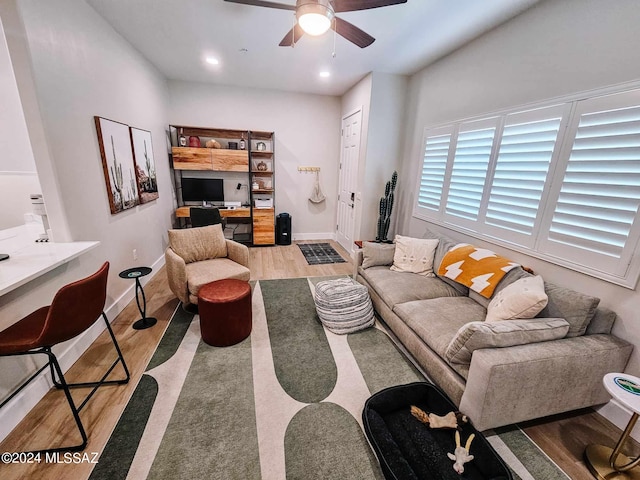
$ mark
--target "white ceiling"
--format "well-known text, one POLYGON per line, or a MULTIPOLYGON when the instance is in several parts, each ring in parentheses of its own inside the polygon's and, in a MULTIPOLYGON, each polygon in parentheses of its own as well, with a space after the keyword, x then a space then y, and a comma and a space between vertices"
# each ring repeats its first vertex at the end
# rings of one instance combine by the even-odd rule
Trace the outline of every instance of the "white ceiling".
MULTIPOLYGON (((340 96, 370 71, 401 74, 412 74, 478 36, 532 6, 539 0, 411 0, 404 4, 337 15, 354 24, 377 39, 371 46, 361 49, 331 32, 319 37, 304 36, 294 48, 277 46, 292 26, 294 19, 292 11, 228 3, 223 0, 87 0, 90 5, 169 79, 264 88, 340 96), (220 64, 215 66, 205 63, 206 56, 218 57, 220 64), (330 78, 319 78, 320 70, 329 70, 330 78)), ((295 4, 295 0, 281 0, 280 3, 295 4)))

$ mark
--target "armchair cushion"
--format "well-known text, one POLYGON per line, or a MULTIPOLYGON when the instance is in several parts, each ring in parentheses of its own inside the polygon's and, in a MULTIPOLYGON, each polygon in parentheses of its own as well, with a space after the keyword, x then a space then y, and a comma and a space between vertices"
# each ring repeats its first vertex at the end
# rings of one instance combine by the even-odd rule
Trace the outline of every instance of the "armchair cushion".
POLYGON ((246 281, 250 280, 250 270, 228 258, 218 258, 191 263, 186 265, 186 272, 189 294, 189 302, 197 305, 197 296, 201 287, 211 282, 224 279, 236 279, 246 281))
POLYGON ((173 251, 179 256, 188 264, 195 262, 227 256, 227 247, 221 224, 185 229, 175 229, 168 232, 169 243, 173 251))

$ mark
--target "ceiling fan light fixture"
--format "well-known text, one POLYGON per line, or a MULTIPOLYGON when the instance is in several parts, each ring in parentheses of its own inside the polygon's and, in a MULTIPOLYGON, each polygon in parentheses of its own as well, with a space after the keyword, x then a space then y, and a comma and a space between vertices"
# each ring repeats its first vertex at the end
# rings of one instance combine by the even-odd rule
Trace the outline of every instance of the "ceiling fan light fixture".
POLYGON ((334 16, 333 10, 327 6, 317 3, 306 3, 308 4, 299 5, 297 8, 296 14, 299 26, 309 35, 316 36, 324 34, 331 26, 334 16))

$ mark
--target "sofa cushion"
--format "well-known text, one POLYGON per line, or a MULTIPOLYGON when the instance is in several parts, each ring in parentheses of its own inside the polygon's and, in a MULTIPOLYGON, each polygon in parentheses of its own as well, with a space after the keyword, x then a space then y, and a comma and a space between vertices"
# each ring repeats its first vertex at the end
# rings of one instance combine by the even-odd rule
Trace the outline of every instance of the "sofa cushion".
POLYGON ((445 255, 449 249, 459 243, 450 238, 445 235, 433 232, 427 229, 425 232, 425 238, 431 238, 438 239, 439 241, 434 257, 434 272, 436 276, 449 285, 456 289, 460 294, 465 296, 469 294, 469 289, 465 286, 444 276, 438 275, 437 271, 445 255))
POLYGON ((182 258, 187 264, 204 260, 227 256, 227 250, 226 243, 221 224, 185 229, 176 229, 168 231, 169 244, 174 252, 182 258))
POLYGON ((409 302, 396 305, 392 311, 403 321, 434 351, 443 358, 451 341, 456 335, 459 329, 469 322, 476 321, 483 321, 486 315, 486 310, 468 297, 460 297, 451 298, 436 298, 409 302))
POLYGON ((574 337, 582 335, 585 333, 590 322, 594 316, 600 299, 586 295, 568 288, 562 287, 545 281, 545 291, 548 296, 548 301, 547 306, 536 316, 543 318, 563 318, 567 320, 570 326, 567 337, 574 337))
POLYGON ((488 305, 486 321, 488 322, 504 320, 533 318, 546 306, 548 299, 544 289, 544 282, 541 276, 535 276, 527 278, 523 278, 509 285, 496 294, 488 305))
POLYGON ((610 334, 614 323, 617 317, 616 313, 611 310, 604 307, 597 308, 594 316, 589 323, 585 335, 602 334, 610 334))
POLYGON ((433 269, 434 256, 439 240, 435 239, 423 239, 395 235, 395 242, 396 246, 391 271, 414 273, 421 275, 433 277, 435 276, 433 269))
POLYGON ((390 244, 371 242, 365 242, 362 243, 363 249, 363 255, 362 268, 366 269, 375 266, 389 266, 393 264, 394 255, 396 246, 394 244, 390 244))
POLYGON ((427 277, 411 273, 401 273, 391 271, 389 267, 379 266, 366 269, 359 268, 359 273, 371 286, 387 305, 391 310, 397 303, 404 303, 410 301, 442 297, 452 297, 460 295, 457 291, 436 277, 427 277))
POLYGON ((478 349, 486 348, 507 347, 553 340, 564 338, 569 330, 569 325, 566 320, 558 318, 546 318, 544 319, 523 319, 506 322, 471 322, 461 327, 449 344, 443 357, 451 364, 470 364, 473 352, 478 349))

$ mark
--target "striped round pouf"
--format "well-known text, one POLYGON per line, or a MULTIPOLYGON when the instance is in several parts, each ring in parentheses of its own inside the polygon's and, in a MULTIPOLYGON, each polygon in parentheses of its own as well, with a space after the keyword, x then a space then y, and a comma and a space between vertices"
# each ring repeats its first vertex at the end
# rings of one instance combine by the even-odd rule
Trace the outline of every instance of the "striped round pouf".
POLYGON ((367 287, 353 281, 349 277, 318 282, 315 288, 315 304, 317 313, 323 325, 332 332, 338 334, 346 334, 370 327, 375 321, 373 308, 367 287))

